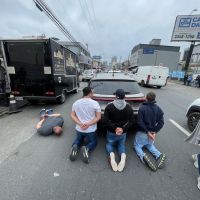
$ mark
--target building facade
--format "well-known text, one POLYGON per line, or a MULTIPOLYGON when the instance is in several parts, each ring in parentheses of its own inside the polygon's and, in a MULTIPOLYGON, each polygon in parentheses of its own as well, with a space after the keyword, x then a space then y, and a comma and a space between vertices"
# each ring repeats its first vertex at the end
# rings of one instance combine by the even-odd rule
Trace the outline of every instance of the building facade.
POLYGON ((148 66, 150 65, 155 66, 159 66, 159 65, 168 67, 170 71, 177 70, 178 64, 180 57, 180 47, 176 46, 172 46, 160 45, 161 40, 159 39, 155 39, 157 40, 153 40, 148 44, 139 44, 134 47, 131 52, 131 54, 129 60, 130 64, 130 68, 132 68, 136 66, 148 66))

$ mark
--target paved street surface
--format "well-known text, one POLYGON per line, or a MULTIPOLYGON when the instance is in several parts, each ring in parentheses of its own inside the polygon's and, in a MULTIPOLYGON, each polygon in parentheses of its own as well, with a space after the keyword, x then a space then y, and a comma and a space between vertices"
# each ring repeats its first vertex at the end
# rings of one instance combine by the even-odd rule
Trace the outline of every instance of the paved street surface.
POLYGON ((199 152, 200 148, 184 142, 186 135, 173 124, 171 120, 187 130, 185 113, 188 106, 193 100, 199 97, 200 90, 196 88, 189 88, 185 86, 169 82, 167 87, 161 89, 141 88, 145 94, 151 90, 157 92, 157 102, 161 106, 165 113, 165 126, 157 137, 156 144, 161 151, 167 154, 168 158, 167 163, 165 168, 154 173, 145 167, 139 160, 133 151, 132 145, 133 133, 129 134, 127 142, 127 164, 124 173, 116 173, 112 172, 107 160, 105 149, 105 139, 103 135, 99 135, 99 144, 96 150, 92 154, 91 162, 89 165, 85 164, 79 159, 73 163, 69 161, 68 156, 75 132, 74 125, 69 116, 72 104, 75 100, 81 97, 82 93, 68 95, 67 100, 64 105, 48 105, 48 107, 52 107, 56 112, 60 112, 64 117, 65 121, 64 128, 64 134, 60 137, 53 136, 43 137, 35 134, 34 126, 38 119, 38 112, 45 105, 30 106, 26 107, 22 112, 15 115, 5 116, 0 118, 0 178, 0 199, 3 200, 101 200, 128 200, 132 199, 145 200, 200 200, 200 192, 196 186, 197 169, 195 169, 191 158, 191 154, 199 152))

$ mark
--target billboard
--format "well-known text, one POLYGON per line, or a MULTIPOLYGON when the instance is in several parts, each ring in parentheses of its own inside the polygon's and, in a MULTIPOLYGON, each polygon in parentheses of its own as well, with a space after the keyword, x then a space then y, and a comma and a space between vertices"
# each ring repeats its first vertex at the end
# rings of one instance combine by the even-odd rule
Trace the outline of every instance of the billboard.
POLYGON ((200 15, 180 15, 176 17, 176 19, 172 35, 171 41, 200 41, 200 15))

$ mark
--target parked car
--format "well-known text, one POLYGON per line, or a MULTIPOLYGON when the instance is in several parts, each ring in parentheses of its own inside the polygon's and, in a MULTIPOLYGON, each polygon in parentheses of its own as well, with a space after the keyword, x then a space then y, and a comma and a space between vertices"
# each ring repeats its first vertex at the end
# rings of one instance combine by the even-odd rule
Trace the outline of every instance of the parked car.
POLYGON ((122 73, 118 73, 114 74, 110 73, 99 73, 92 79, 91 80, 89 84, 90 87, 93 88, 93 92, 94 94, 93 99, 99 102, 101 108, 102 114, 102 119, 99 123, 100 125, 104 125, 104 123, 103 116, 106 105, 111 102, 115 99, 115 93, 117 89, 123 89, 125 92, 125 100, 132 106, 133 110, 135 116, 137 116, 139 108, 140 105, 145 101, 145 97, 143 93, 141 92, 140 87, 139 87, 137 82, 132 79, 128 76, 127 76, 122 73))
POLYGON ((96 70, 90 69, 89 70, 85 70, 82 75, 82 81, 89 81, 93 78, 96 73, 96 70))
POLYGON ((194 130, 197 124, 200 119, 200 98, 197 99, 191 103, 192 104, 188 107, 186 115, 187 117, 187 122, 189 130, 192 131, 194 130))
POLYGON ((134 79, 142 86, 155 86, 158 88, 164 87, 167 83, 167 79, 169 75, 169 69, 168 67, 158 66, 138 66, 133 72, 133 79, 134 79))

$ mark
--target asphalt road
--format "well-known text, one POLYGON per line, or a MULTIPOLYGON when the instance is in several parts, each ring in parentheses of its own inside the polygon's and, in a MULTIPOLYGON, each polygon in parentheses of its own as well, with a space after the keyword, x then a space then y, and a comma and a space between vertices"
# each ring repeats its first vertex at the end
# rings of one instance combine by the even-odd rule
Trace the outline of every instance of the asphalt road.
POLYGON ((157 92, 157 102, 161 106, 165 113, 165 126, 157 137, 156 145, 162 152, 166 153, 168 158, 165 168, 156 172, 151 171, 139 161, 132 147, 133 133, 129 133, 127 141, 127 163, 124 172, 120 173, 116 173, 112 171, 108 163, 105 151, 105 139, 103 135, 99 135, 99 143, 97 148, 92 154, 90 165, 85 164, 79 159, 75 162, 70 162, 68 158, 71 144, 74 138, 74 125, 70 119, 69 114, 71 110, 72 103, 81 96, 81 92, 74 95, 69 95, 65 104, 61 105, 48 105, 63 115, 65 120, 64 129, 64 134, 60 137, 53 136, 43 137, 35 134, 34 126, 37 121, 38 116, 38 112, 44 105, 31 106, 27 107, 19 114, 4 117, 0 119, 0 157, 0 200, 76 200, 107 200, 112 199, 119 200, 142 199, 155 200, 200 200, 200 192, 196 186, 197 182, 196 178, 198 174, 193 165, 191 154, 199 152, 199 148, 184 142, 186 135, 174 126, 168 119, 172 119, 187 130, 185 113, 188 105, 199 96, 200 89, 183 86, 173 83, 169 83, 167 87, 162 89, 146 88, 141 88, 145 94, 151 90, 157 92))

